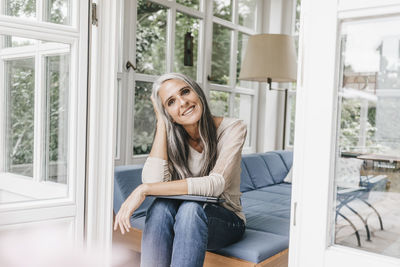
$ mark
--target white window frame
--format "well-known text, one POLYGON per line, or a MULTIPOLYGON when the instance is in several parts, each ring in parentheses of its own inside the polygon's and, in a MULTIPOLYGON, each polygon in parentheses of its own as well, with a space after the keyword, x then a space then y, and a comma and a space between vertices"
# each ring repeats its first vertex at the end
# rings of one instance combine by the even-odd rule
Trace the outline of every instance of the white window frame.
MULTIPOLYGON (((13 225, 27 225, 40 221, 53 221, 62 218, 72 219, 74 240, 83 241, 84 211, 85 165, 86 114, 88 33, 88 1, 71 0, 71 25, 63 25, 41 21, 43 17, 43 13, 40 7, 44 7, 44 1, 36 0, 36 19, 26 19, 0 15, 0 31, 2 35, 8 35, 39 40, 45 40, 70 45, 68 50, 63 44, 41 44, 34 47, 22 47, 5 49, 0 56, 0 71, 4 74, 4 60, 31 56, 35 57, 35 123, 39 124, 35 126, 34 139, 34 179, 27 179, 20 175, 5 173, 3 164, 5 155, 4 130, 0 132, 0 138, 1 160, 0 179, 2 186, 12 190, 25 190, 25 193, 39 200, 23 202, 5 203, 0 205, 0 216, 8 219, 0 221, 0 229, 7 229, 13 225), (42 162, 44 143, 42 128, 45 122, 42 117, 45 95, 45 86, 43 78, 44 61, 46 56, 65 53, 70 53, 70 74, 68 109, 68 175, 68 186, 50 182, 42 183, 44 172, 42 162), (56 193, 68 192, 67 196, 50 199, 43 199, 44 194, 47 197, 55 197, 56 193)), ((4 76, 0 85, 0 92, 4 97, 4 76)), ((5 126, 5 121, 1 118, 1 127, 5 126)), ((4 108, 5 103, 1 103, 4 108)))

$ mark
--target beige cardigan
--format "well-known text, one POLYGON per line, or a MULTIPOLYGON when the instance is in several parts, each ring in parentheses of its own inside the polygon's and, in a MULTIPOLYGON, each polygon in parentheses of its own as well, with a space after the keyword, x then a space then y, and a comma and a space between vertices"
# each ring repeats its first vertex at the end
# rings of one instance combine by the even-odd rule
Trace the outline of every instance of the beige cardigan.
MULTIPOLYGON (((245 124, 240 120, 231 118, 224 118, 217 129, 217 160, 215 166, 208 176, 198 177, 190 177, 186 178, 188 185, 188 194, 207 196, 220 196, 226 200, 220 205, 236 213, 245 222, 245 217, 242 211, 242 207, 240 201, 241 192, 240 191, 241 158, 242 148, 246 138, 247 128, 245 124)), ((148 157, 143 168, 142 175, 142 183, 150 183, 166 181, 171 181, 171 175, 169 170, 167 161, 159 158, 152 157, 148 157)), ((199 172, 203 154, 191 149, 189 159, 189 168, 194 175, 199 172)))

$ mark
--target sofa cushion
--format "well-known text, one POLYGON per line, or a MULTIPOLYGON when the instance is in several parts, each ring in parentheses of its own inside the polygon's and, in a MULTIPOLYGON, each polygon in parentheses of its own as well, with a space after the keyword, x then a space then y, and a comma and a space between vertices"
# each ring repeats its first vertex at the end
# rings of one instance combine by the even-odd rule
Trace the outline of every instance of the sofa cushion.
POLYGON ((277 154, 282 158, 283 162, 289 171, 293 164, 293 152, 291 151, 281 150, 279 151, 273 151, 268 153, 273 153, 277 154))
POLYGON ((290 196, 291 196, 291 193, 292 185, 287 183, 280 183, 282 184, 273 185, 275 186, 264 187, 257 189, 260 191, 268 192, 272 193, 283 194, 290 196))
POLYGON ((293 175, 293 168, 290 168, 289 172, 288 173, 284 179, 283 182, 288 183, 292 183, 293 175))
POLYGON ((252 154, 248 155, 243 155, 242 160, 247 168, 250 178, 256 188, 264 187, 269 185, 273 185, 275 183, 269 171, 265 162, 260 156, 259 154, 252 154))
POLYGON ((250 214, 246 214, 246 228, 275 234, 289 237, 290 221, 286 218, 278 216, 261 214, 252 213, 250 214))
POLYGON ((276 203, 269 203, 258 200, 250 199, 243 199, 242 202, 244 203, 243 206, 244 213, 246 217, 246 221, 248 216, 249 217, 253 216, 253 214, 260 215, 258 214, 270 215, 286 219, 290 219, 290 208, 289 210, 290 205, 288 206, 276 203))
POLYGON ((271 233, 249 229, 246 229, 242 240, 228 246, 222 249, 213 252, 223 255, 228 256, 232 256, 252 262, 258 263, 288 248, 289 242, 289 238, 286 236, 278 235, 271 233))
POLYGON ((241 176, 240 187, 240 191, 243 192, 247 192, 247 191, 255 189, 255 187, 253 183, 247 170, 247 168, 242 159, 241 164, 241 173, 240 178, 241 176))
MULTIPOLYGON (((291 199, 290 196, 280 193, 279 194, 280 190, 274 190, 277 192, 268 192, 268 193, 259 189, 255 190, 243 193, 242 198, 242 202, 246 202, 248 198, 249 199, 252 199, 261 201, 262 203, 275 204, 281 205, 289 208, 291 199)), ((275 185, 271 187, 275 187, 277 185, 275 185)))
POLYGON ((267 169, 268 169, 275 184, 281 183, 286 176, 289 170, 287 168, 282 159, 280 155, 276 153, 265 153, 260 155, 263 160, 265 161, 267 169))

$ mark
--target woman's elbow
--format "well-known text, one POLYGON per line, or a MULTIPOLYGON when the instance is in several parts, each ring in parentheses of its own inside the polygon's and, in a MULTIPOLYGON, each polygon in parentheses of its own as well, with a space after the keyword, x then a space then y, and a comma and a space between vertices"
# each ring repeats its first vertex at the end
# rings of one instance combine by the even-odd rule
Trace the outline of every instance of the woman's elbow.
POLYGON ((214 184, 213 189, 214 189, 212 195, 214 197, 218 197, 224 192, 225 188, 225 180, 223 176, 218 174, 219 175, 215 175, 213 181, 214 184))

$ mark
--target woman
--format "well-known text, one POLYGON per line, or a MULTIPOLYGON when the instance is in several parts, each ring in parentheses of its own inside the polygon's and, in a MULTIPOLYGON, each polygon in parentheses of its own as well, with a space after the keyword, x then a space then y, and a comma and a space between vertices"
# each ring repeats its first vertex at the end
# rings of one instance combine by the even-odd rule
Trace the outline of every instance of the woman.
POLYGON ((240 166, 242 149, 246 136, 246 126, 241 120, 212 116, 203 91, 196 82, 181 74, 172 73, 161 76, 153 85, 152 100, 157 120, 156 132, 151 152, 143 168, 142 177, 143 184, 136 188, 122 205, 115 219, 114 230, 119 227, 122 233, 129 232, 131 215, 140 205, 147 195, 178 195, 187 194, 222 197, 226 200, 221 205, 197 202, 157 198, 148 209, 142 239, 141 266, 186 266, 190 267, 203 266, 206 249, 215 250, 240 240, 245 230, 245 220, 240 201, 240 166))

